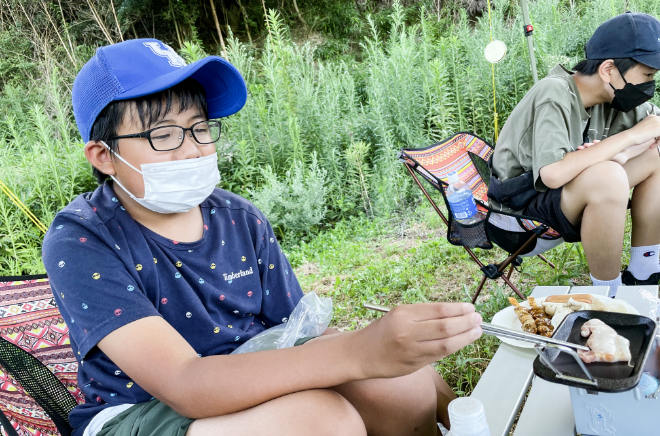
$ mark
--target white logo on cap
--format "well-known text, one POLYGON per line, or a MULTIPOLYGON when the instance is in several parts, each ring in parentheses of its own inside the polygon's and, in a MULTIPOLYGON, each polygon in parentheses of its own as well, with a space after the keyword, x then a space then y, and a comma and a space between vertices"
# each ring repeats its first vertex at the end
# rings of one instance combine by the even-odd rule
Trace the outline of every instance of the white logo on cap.
POLYGON ((186 63, 172 48, 163 43, 164 49, 159 42, 146 42, 142 44, 149 48, 150 48, 153 53, 161 57, 166 57, 168 60, 170 65, 174 67, 182 67, 186 66, 186 63))

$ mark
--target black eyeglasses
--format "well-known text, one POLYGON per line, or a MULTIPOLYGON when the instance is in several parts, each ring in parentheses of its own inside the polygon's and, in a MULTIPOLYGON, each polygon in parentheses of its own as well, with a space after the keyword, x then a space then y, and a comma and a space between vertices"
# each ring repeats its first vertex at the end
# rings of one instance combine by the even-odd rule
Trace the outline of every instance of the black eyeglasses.
POLYGON ((109 139, 113 140, 127 138, 147 138, 153 150, 158 151, 170 151, 179 148, 183 143, 186 131, 190 131, 191 135, 199 145, 204 145, 214 143, 219 140, 221 132, 221 123, 218 119, 211 121, 201 121, 194 124, 189 128, 173 125, 163 126, 148 130, 140 133, 110 137, 109 139))

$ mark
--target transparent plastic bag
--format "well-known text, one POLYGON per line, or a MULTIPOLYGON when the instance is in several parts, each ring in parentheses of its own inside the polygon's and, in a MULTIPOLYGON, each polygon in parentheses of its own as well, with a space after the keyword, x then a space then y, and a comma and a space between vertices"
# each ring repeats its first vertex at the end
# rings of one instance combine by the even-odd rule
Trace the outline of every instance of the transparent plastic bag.
POLYGON ((650 318, 657 322, 660 318, 660 298, 655 297, 648 291, 642 288, 639 292, 640 292, 641 296, 649 302, 650 309, 649 310, 649 318, 650 318))
MULTIPOLYGON (((649 302, 649 317, 657 323, 660 323, 660 298, 655 297, 648 291, 642 288, 640 291, 641 296, 649 302)), ((656 339, 660 339, 660 330, 659 328, 656 334, 656 339)))
POLYGON ((327 328, 332 318, 333 312, 332 302, 330 298, 318 297, 314 292, 310 292, 301 299, 286 322, 266 330, 255 336, 234 350, 232 354, 239 354, 292 347, 298 339, 307 337, 320 336, 327 328))

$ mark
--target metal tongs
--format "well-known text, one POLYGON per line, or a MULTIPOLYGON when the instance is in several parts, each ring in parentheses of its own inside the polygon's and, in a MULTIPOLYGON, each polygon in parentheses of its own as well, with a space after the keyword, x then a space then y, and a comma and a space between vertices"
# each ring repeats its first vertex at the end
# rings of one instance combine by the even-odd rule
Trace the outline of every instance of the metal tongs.
MULTIPOLYGON (((590 373, 575 350, 587 351, 591 350, 586 346, 572 343, 525 332, 515 330, 504 327, 482 322, 481 327, 484 333, 502 338, 504 337, 534 344, 534 348, 539 355, 542 362, 556 373, 556 377, 593 386, 597 386, 596 380, 590 373), (556 348, 572 356, 588 378, 588 380, 563 374, 562 372, 558 371, 545 355, 546 348, 556 348)), ((378 304, 365 303, 364 308, 382 312, 389 312, 390 308, 378 304)))
POLYGON ((572 343, 525 332, 515 330, 487 323, 482 323, 481 326, 484 333, 496 336, 509 338, 547 347, 562 346, 577 350, 587 351, 591 350, 586 346, 572 343))

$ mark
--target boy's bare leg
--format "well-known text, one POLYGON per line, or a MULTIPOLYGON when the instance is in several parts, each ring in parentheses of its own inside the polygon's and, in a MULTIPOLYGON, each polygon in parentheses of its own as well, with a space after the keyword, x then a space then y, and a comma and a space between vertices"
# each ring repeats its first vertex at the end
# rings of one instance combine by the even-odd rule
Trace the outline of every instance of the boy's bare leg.
POLYGON ((630 188, 634 187, 631 212, 633 220, 632 246, 642 246, 660 244, 660 226, 657 222, 660 211, 660 201, 657 194, 660 189, 660 157, 657 149, 651 149, 628 161, 623 167, 616 162, 602 162, 586 169, 564 187, 562 192, 561 207, 566 218, 573 224, 581 223, 581 237, 591 274, 601 280, 614 280, 620 271, 627 203, 630 193, 630 188))
POLYGON ((435 384, 437 395, 437 411, 436 413, 438 421, 442 423, 445 428, 450 429, 449 421, 448 408, 449 403, 457 397, 456 395, 450 387, 444 380, 440 374, 434 369, 432 371, 432 377, 435 384))
POLYGON ((606 161, 594 165, 586 169, 570 182, 563 186, 561 201, 561 209, 568 220, 574 225, 581 224, 581 238, 590 271, 593 276, 600 280, 613 280, 617 278, 620 272, 627 203, 629 196, 629 189, 628 175, 622 166, 616 162, 606 161))
POLYGON ((631 245, 636 247, 660 244, 660 155, 657 149, 646 150, 642 155, 628 161, 624 167, 628 175, 630 187, 634 187, 631 206, 632 228, 631 245))
POLYGON ((331 390, 320 389, 298 392, 280 397, 246 410, 218 417, 199 419, 193 422, 185 436, 212 436, 225 435, 240 436, 265 435, 307 436, 311 435, 326 436, 367 436, 363 421, 354 407, 342 396, 331 390))
POLYGON ((369 436, 410 436, 415 435, 436 436, 438 432, 437 424, 439 408, 443 408, 439 416, 445 426, 449 427, 446 406, 455 396, 449 387, 432 367, 428 366, 407 376, 390 379, 379 379, 363 380, 349 383, 335 387, 334 390, 350 401, 360 414, 365 424, 369 436))

